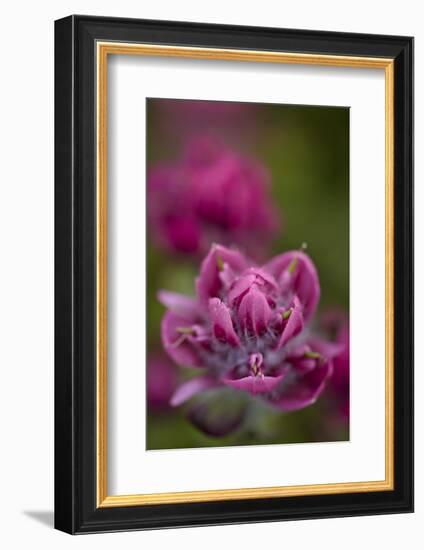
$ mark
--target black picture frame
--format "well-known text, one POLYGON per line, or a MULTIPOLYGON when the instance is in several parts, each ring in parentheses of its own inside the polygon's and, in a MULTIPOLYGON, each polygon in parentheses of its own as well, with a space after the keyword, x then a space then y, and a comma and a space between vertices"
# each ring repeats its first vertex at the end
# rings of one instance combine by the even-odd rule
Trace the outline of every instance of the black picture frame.
POLYGON ((55 527, 71 534, 142 529, 239 523, 407 512, 413 511, 413 39, 409 37, 372 35, 285 29, 183 23, 72 15, 55 22, 55 527), (386 58, 394 59, 394 319, 394 490, 369 492, 137 506, 97 507, 96 456, 96 161, 95 45, 98 40, 288 52, 386 58))

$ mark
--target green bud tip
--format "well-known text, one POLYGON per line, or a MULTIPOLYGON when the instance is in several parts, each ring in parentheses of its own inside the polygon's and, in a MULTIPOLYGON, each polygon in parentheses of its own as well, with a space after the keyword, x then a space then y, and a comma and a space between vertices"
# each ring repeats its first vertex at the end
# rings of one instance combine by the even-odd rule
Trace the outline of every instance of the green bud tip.
POLYGON ((217 266, 219 271, 223 271, 224 267, 224 263, 221 257, 217 254, 216 256, 216 260, 217 266))
POLYGON ((293 310, 291 309, 293 308, 291 308, 287 310, 282 313, 282 317, 284 321, 285 320, 289 318, 293 310))
POLYGON ((307 352, 303 355, 307 358, 313 359, 317 359, 321 358, 321 354, 317 352, 309 351, 311 352, 307 352))
POLYGON ((292 274, 293 274, 296 268, 298 262, 298 258, 296 256, 291 262, 289 265, 288 270, 289 273, 292 274))

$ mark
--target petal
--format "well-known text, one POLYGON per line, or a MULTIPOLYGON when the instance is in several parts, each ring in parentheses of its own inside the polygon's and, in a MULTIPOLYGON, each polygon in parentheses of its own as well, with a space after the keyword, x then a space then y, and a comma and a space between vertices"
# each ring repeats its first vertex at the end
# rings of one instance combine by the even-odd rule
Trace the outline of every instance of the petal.
POLYGON ((275 376, 255 376, 251 375, 241 378, 236 379, 228 377, 221 380, 224 384, 233 388, 245 391, 253 395, 256 395, 260 393, 267 393, 271 391, 281 382, 285 375, 284 371, 275 376))
POLYGON ((313 370, 299 376, 295 376, 293 380, 284 384, 278 396, 270 398, 272 404, 281 410, 288 411, 298 410, 314 404, 325 387, 328 379, 332 373, 332 363, 329 361, 318 366, 313 370))
POLYGON ((304 253, 300 251, 290 251, 275 257, 264 268, 273 275, 279 282, 282 287, 288 287, 298 296, 303 307, 303 314, 305 322, 309 321, 314 314, 319 300, 320 292, 319 280, 316 268, 311 259, 304 253))
POLYGON ((342 354, 345 349, 345 345, 340 343, 332 342, 325 340, 317 338, 312 338, 307 341, 312 351, 316 351, 322 355, 325 360, 330 360, 342 354))
POLYGON ((220 299, 216 298, 209 299, 209 310, 212 323, 213 332, 216 339, 222 342, 227 343, 233 346, 240 346, 240 341, 234 329, 229 309, 220 299))
POLYGON ((183 317, 171 311, 167 311, 162 319, 161 328, 161 335, 163 346, 170 357, 178 364, 182 366, 187 366, 196 367, 200 366, 199 362, 199 358, 194 346, 189 340, 180 330, 184 328, 190 329, 191 325, 190 321, 183 317))
POLYGON ((291 309, 291 313, 287 320, 283 322, 283 328, 280 339, 278 343, 277 348, 278 349, 282 347, 291 339, 302 331, 304 324, 302 309, 303 309, 296 295, 293 300, 293 305, 291 309))
POLYGON ((258 285, 265 287, 267 291, 278 291, 278 286, 277 282, 273 276, 264 268, 252 267, 245 271, 246 275, 254 275, 256 281, 258 285))
POLYGON ((247 267, 247 262, 243 255, 238 251, 229 249, 220 245, 213 244, 208 254, 202 263, 199 276, 196 282, 196 286, 199 299, 203 302, 208 302, 209 298, 218 297, 220 291, 222 286, 222 281, 220 277, 220 273, 227 264, 236 275, 247 267))
POLYGON ((191 379, 184 383, 179 386, 171 397, 170 404, 174 407, 178 406, 185 402, 195 395, 199 393, 217 386, 217 382, 213 378, 205 376, 199 376, 191 379))
POLYGON ((160 303, 170 310, 186 318, 194 321, 199 318, 199 304, 195 298, 178 293, 164 290, 160 290, 158 293, 158 298, 160 303))
POLYGON ((241 327, 254 334, 259 335, 266 331, 269 322, 272 316, 272 311, 264 295, 254 284, 247 293, 243 297, 240 303, 237 314, 241 327))
POLYGON ((224 263, 223 267, 219 274, 219 278, 221 283, 222 283, 223 288, 228 289, 232 286, 233 283, 237 276, 237 275, 232 269, 229 265, 228 263, 224 263))
POLYGON ((304 373, 311 370, 315 369, 317 366, 320 360, 322 364, 322 360, 320 356, 314 358, 311 354, 312 350, 310 346, 305 343, 301 343, 290 350, 285 358, 286 361, 292 365, 297 372, 304 373))
POLYGON ((241 392, 235 392, 229 388, 220 388, 222 389, 211 390, 200 395, 196 402, 191 408, 188 414, 188 418, 200 431, 209 436, 216 437, 223 437, 239 429, 244 421, 247 408, 244 396, 241 392))
MULTIPOLYGON (((316 368, 317 364, 317 360, 316 359, 306 358, 300 358, 298 359, 292 363, 295 368, 298 372, 302 372, 302 373, 310 371, 316 368)), ((288 363, 289 362, 289 358, 287 358, 288 363)))
POLYGON ((255 276, 252 274, 246 274, 248 275, 243 275, 236 279, 231 286, 227 296, 228 302, 231 305, 238 302, 243 295, 250 289, 255 280, 255 276))
POLYGON ((228 293, 228 302, 232 304, 240 299, 253 284, 255 284, 266 293, 270 292, 273 293, 278 292, 278 285, 273 276, 268 273, 263 269, 254 267, 248 269, 239 277, 234 281, 228 293))

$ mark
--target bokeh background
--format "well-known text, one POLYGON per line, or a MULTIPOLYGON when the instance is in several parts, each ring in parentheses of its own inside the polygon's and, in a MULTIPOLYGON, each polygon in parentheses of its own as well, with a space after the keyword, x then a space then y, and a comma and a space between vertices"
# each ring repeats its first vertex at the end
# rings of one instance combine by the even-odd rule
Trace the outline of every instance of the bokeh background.
MULTIPOLYGON (((268 247, 269 257, 290 249, 297 249, 304 243, 318 270, 321 284, 320 316, 335 310, 348 314, 349 306, 349 109, 338 107, 256 104, 160 99, 147 99, 147 169, 179 160, 188 141, 194 137, 208 135, 243 155, 252 158, 266 166, 272 178, 271 192, 273 203, 281 214, 282 228, 268 247)), ((199 268, 199 258, 171 252, 159 246, 152 227, 148 227, 147 266, 147 375, 148 379, 147 420, 147 449, 156 449, 345 440, 349 438, 349 416, 341 413, 334 390, 329 386, 315 405, 296 412, 261 416, 262 429, 255 433, 241 432, 217 439, 204 435, 188 422, 184 407, 172 408, 166 403, 178 381, 190 374, 173 365, 163 352, 160 337, 160 324, 164 309, 157 300, 157 291, 163 288, 194 295, 194 280, 199 268)))

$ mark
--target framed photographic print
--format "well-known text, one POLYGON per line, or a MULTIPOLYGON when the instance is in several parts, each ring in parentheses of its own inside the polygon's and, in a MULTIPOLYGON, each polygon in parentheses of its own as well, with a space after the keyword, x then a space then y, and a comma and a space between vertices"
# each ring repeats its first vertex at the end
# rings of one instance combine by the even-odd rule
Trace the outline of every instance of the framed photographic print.
POLYGON ((413 510, 413 38, 404 37, 71 16, 55 23, 55 528, 74 534, 123 530, 404 512, 413 510))

